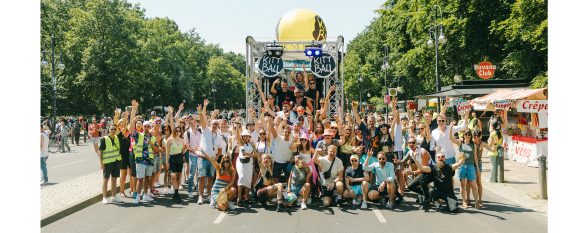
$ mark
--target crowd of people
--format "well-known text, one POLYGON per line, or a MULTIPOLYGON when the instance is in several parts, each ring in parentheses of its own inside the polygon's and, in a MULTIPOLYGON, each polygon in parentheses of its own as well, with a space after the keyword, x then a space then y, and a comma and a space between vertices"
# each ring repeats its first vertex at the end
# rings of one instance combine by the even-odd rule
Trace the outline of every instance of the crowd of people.
MULTIPOLYGON (((416 203, 426 211, 434 205, 440 210, 456 211, 458 203, 454 190, 455 172, 461 184, 462 208, 483 208, 481 178, 483 149, 487 149, 492 159, 492 182, 496 182, 497 162, 503 155, 502 139, 500 130, 504 122, 498 111, 490 123, 490 136, 488 142, 482 142, 483 128, 476 115, 464 114, 458 124, 454 121, 447 124, 446 110, 449 103, 448 98, 439 113, 406 109, 401 115, 396 98, 392 99, 390 114, 384 115, 376 112, 360 114, 357 102, 351 102, 351 109, 340 109, 332 114, 327 113, 331 94, 336 88, 331 86, 326 96, 320 99, 313 77, 299 74, 294 82, 304 84, 295 86, 292 94, 285 80, 276 81, 268 95, 259 90, 264 106, 257 112, 248 109, 246 120, 239 116, 226 117, 217 110, 207 113, 208 100, 197 106, 194 114, 182 114, 185 106, 181 104, 176 112, 170 105, 166 115, 147 119, 136 114, 140 104, 134 99, 131 103, 131 112, 116 109, 110 124, 106 124, 105 129, 99 128, 94 117, 88 127, 89 139, 98 155, 103 175, 103 203, 122 202, 122 198, 131 198, 133 203, 150 202, 163 195, 171 195, 176 204, 183 202, 181 193, 186 193, 188 198, 200 205, 207 203, 213 208, 234 210, 235 206, 244 207, 256 203, 265 207, 273 205, 277 211, 296 206, 305 210, 310 205, 352 205, 366 210, 371 202, 388 209, 403 204, 408 189, 416 194, 416 203), (129 194, 125 190, 126 178, 130 181, 129 194), (121 188, 119 193, 115 189, 119 177, 121 188), (471 206, 471 193, 474 201, 471 206), (98 129, 104 130, 100 135, 98 129)), ((47 128, 41 125, 41 168, 46 175, 46 159, 43 159, 47 128)), ((70 130, 62 120, 60 132, 70 130)), ((42 183, 48 179, 44 174, 42 183)))

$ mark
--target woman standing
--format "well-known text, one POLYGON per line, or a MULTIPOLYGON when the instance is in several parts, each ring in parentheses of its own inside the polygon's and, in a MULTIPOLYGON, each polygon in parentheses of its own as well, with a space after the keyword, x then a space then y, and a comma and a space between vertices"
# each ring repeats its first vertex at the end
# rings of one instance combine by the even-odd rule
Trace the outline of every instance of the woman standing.
POLYGON ((437 161, 435 159, 435 152, 430 150, 430 146, 431 136, 430 129, 425 123, 421 122, 419 123, 418 124, 418 134, 416 137, 417 144, 422 148, 429 152, 433 161, 437 161))
POLYGON ((476 183, 477 183, 478 196, 477 205, 479 205, 479 207, 483 207, 482 200, 483 190, 481 177, 482 167, 482 152, 483 148, 486 148, 491 151, 492 148, 486 143, 484 143, 481 139, 482 134, 481 130, 478 128, 474 130, 473 134, 473 138, 476 150, 477 156, 477 161, 478 166, 476 183))
MULTIPOLYGON (((463 202, 462 208, 468 208, 468 185, 472 190, 475 200, 478 200, 476 182, 475 182, 477 173, 480 172, 477 165, 478 158, 475 146, 472 141, 472 135, 471 131, 467 130, 463 133, 463 141, 460 141, 454 138, 453 135, 452 130, 449 130, 449 137, 451 141, 459 146, 459 151, 465 158, 464 162, 459 171, 459 177, 461 184, 461 191, 463 202)), ((480 209, 479 203, 475 203, 475 208, 480 209)), ((455 126, 453 121, 451 124, 451 128, 455 126)))
POLYGON ((167 160, 167 153, 165 153, 168 147, 167 142, 172 135, 172 131, 168 124, 166 124, 163 129, 163 133, 162 146, 164 152, 162 155, 163 166, 162 170, 164 171, 164 193, 167 194, 173 194, 173 190, 171 188, 172 184, 171 183, 171 177, 169 169, 166 162, 167 160))
POLYGON ((248 202, 249 199, 248 194, 252 184, 253 168, 253 160, 257 157, 258 153, 255 147, 252 142, 250 133, 246 130, 244 130, 241 135, 241 140, 238 140, 239 150, 239 156, 236 162, 236 170, 239 178, 238 181, 237 205, 242 207, 243 193, 244 195, 244 200, 248 202))
MULTIPOLYGON (((315 152, 314 148, 310 144, 308 140, 308 135, 304 133, 300 138, 299 143, 294 143, 290 145, 290 149, 297 152, 300 157, 301 155, 301 162, 309 169, 311 174, 320 174, 315 172, 318 171, 312 158, 312 156, 315 152)), ((309 196, 308 198, 311 187, 316 187, 318 176, 314 175, 311 175, 311 180, 307 180, 310 184, 309 191, 307 196, 303 196, 306 204, 311 204, 311 199, 309 196)), ((301 209, 307 209, 303 208, 303 204, 301 209)))
POLYGON ((181 199, 178 192, 178 188, 180 184, 182 171, 183 167, 183 153, 187 150, 186 146, 184 142, 180 137, 182 130, 181 126, 174 126, 173 117, 170 113, 170 122, 169 126, 172 130, 172 134, 166 143, 166 167, 170 168, 172 179, 172 184, 174 188, 174 193, 173 200, 179 203, 181 199))

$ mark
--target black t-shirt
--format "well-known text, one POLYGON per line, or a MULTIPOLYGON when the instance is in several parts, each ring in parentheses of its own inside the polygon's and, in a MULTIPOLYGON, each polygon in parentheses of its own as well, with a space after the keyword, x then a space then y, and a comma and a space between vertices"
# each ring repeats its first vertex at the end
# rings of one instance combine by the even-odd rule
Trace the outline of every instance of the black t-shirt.
POLYGON ((431 133, 434 129, 438 128, 438 126, 437 119, 436 118, 434 119, 430 122, 429 126, 431 133))
POLYGON ((316 99, 317 90, 313 89, 308 89, 305 93, 305 97, 309 98, 313 100, 317 100, 316 99))
POLYGON ((436 166, 431 166, 432 172, 435 177, 434 182, 434 187, 443 193, 452 194, 454 195, 453 183, 453 179, 452 179, 455 173, 455 172, 450 165, 446 164, 439 170, 441 171, 437 171, 436 166))
POLYGON ((117 136, 119 141, 119 151, 122 156, 129 156, 130 139, 128 134, 128 137, 124 137, 122 132, 119 132, 117 136))
MULTIPOLYGON (((364 171, 362 168, 362 166, 358 166, 358 167, 355 171, 352 166, 349 166, 346 171, 346 177, 358 178, 362 178, 366 176, 364 176, 364 171)), ((350 185, 359 185, 362 183, 360 182, 351 182, 350 185)))
POLYGON ((286 91, 288 92, 284 92, 281 90, 277 90, 277 95, 276 93, 277 100, 277 104, 281 109, 282 107, 283 102, 288 101, 290 102, 295 100, 295 98, 293 92, 290 90, 286 91))

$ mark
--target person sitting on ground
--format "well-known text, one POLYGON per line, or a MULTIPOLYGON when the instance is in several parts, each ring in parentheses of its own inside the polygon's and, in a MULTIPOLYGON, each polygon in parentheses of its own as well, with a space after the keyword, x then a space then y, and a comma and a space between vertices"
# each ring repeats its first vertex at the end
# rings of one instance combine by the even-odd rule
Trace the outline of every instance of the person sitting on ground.
POLYGON ((369 150, 367 158, 363 165, 363 169, 366 171, 374 171, 376 179, 372 185, 371 190, 368 194, 368 200, 374 201, 380 199, 382 205, 389 209, 393 209, 396 187, 395 181, 396 177, 394 165, 391 162, 387 161, 387 157, 383 151, 379 151, 377 154, 378 162, 370 164, 369 163, 370 158, 372 157, 373 151, 369 150), (389 200, 386 205, 386 196, 389 195, 389 200))
POLYGON ((408 161, 411 169, 406 171, 407 175, 411 175, 415 177, 409 184, 406 188, 418 194, 418 203, 422 204, 421 208, 423 208, 426 212, 430 207, 430 196, 428 184, 426 184, 430 179, 421 168, 421 166, 429 166, 434 165, 429 153, 425 149, 420 147, 417 143, 415 137, 410 137, 407 142, 409 150, 405 157, 402 161, 394 160, 395 164, 403 165, 408 161))
MULTIPOLYGON (((428 166, 431 170, 431 175, 434 179, 434 187, 430 190, 430 195, 432 199, 439 203, 439 204, 437 205, 439 209, 447 208, 446 209, 452 212, 456 211, 457 207, 457 198, 454 192, 453 181, 453 177, 455 174, 455 170, 461 166, 465 161, 465 156, 459 156, 459 161, 453 164, 452 166, 446 163, 446 157, 444 153, 438 152, 436 155, 437 160, 435 166, 428 166), (442 202, 445 205, 441 205, 442 202)), ((428 167, 423 167, 423 170, 427 168, 428 167)))
MULTIPOLYGON (((301 154, 297 154, 294 158, 295 163, 292 168, 289 177, 287 189, 287 193, 293 192, 297 197, 302 196, 301 203, 301 210, 307 210, 306 202, 307 198, 309 198, 311 187, 310 183, 308 182, 312 174, 310 169, 304 161, 301 154)), ((306 142, 306 138, 301 140, 306 142)))
POLYGON ((342 194, 344 189, 343 178, 343 173, 344 167, 340 159, 336 159, 337 146, 333 145, 329 145, 327 149, 327 156, 321 158, 319 153, 315 153, 314 162, 321 167, 320 171, 321 175, 323 194, 323 205, 326 207, 331 205, 333 194, 333 190, 336 190, 338 194, 336 202, 339 206, 343 201, 342 194))
POLYGON ((211 208, 217 208, 215 204, 218 196, 221 190, 225 189, 227 193, 228 203, 228 209, 233 210, 235 209, 233 200, 236 198, 236 194, 237 190, 234 187, 234 179, 237 174, 231 162, 231 158, 228 156, 222 156, 219 164, 214 158, 213 158, 206 153, 201 149, 199 149, 200 153, 212 164, 216 171, 216 180, 213 185, 211 192, 211 208))
POLYGON ((365 172, 359 164, 359 158, 357 154, 351 155, 349 160, 351 165, 346 170, 345 176, 346 184, 346 189, 343 194, 344 198, 349 198, 353 199, 353 205, 355 206, 359 205, 359 201, 362 201, 361 206, 362 209, 367 209, 367 199, 368 193, 370 189, 369 178, 368 172, 365 172), (361 197, 364 200, 360 200, 361 197))
POLYGON ((283 211, 283 192, 283 183, 276 183, 273 176, 273 166, 271 156, 267 154, 262 154, 261 157, 260 169, 259 178, 255 186, 256 193, 255 195, 258 199, 262 206, 266 208, 266 201, 274 197, 278 198, 277 199, 277 204, 276 211, 278 212, 283 211))

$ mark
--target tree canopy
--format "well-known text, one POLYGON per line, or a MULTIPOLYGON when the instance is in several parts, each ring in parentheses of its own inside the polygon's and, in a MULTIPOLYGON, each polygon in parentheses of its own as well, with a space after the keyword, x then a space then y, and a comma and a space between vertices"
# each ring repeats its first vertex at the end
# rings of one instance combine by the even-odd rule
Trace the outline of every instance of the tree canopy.
POLYGON ((374 96, 382 96, 384 92, 385 73, 381 68, 383 63, 384 47, 388 48, 387 86, 392 87, 401 86, 404 92, 399 95, 401 99, 412 99, 418 95, 435 92, 435 48, 427 45, 429 29, 437 24, 442 24, 447 42, 439 45, 439 56, 438 67, 441 87, 452 84, 454 75, 460 75, 466 80, 478 79, 473 66, 486 59, 498 66, 493 79, 525 79, 532 82, 532 87, 543 87, 547 85, 547 2, 540 0, 492 0, 444 1, 426 0, 404 1, 388 0, 381 9, 377 10, 378 16, 348 44, 345 66, 346 71, 345 82, 346 92, 351 99, 357 99, 360 91, 364 92, 368 91, 374 96), (435 3, 441 7, 442 15, 434 8, 435 3), (361 89, 357 78, 362 77, 361 89))
POLYGON ((143 100, 141 105, 144 110, 161 105, 177 105, 185 100, 191 109, 205 97, 216 102, 216 107, 221 109, 240 108, 244 98, 244 56, 230 52, 226 53, 216 45, 207 43, 193 28, 183 34, 173 20, 166 18, 146 18, 143 10, 139 5, 129 3, 123 0, 73 0, 67 1, 41 0, 41 49, 45 53, 42 59, 50 63, 41 69, 41 111, 44 116, 52 114, 51 71, 51 35, 54 39, 55 63, 63 62, 64 69, 56 69, 57 88, 57 115, 76 114, 110 114, 115 108, 129 105, 131 99, 143 100), (209 95, 211 81, 217 83, 216 89, 229 95, 216 95, 216 99, 209 95), (230 98, 236 98, 240 102, 230 101, 225 101, 230 98))

